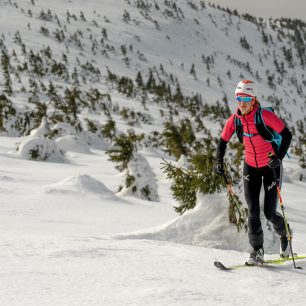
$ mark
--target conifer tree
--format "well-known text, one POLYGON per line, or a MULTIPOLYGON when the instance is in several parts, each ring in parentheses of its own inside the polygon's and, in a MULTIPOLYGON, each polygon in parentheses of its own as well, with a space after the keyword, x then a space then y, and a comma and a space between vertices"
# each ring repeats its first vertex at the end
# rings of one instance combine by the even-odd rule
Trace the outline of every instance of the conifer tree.
POLYGON ((122 133, 115 138, 113 148, 112 148, 105 152, 109 155, 111 161, 115 162, 116 164, 115 168, 119 170, 121 172, 126 169, 127 169, 128 162, 132 159, 134 152, 137 149, 133 140, 133 137, 128 137, 131 135, 127 135, 123 133, 122 133))
POLYGON ((116 134, 116 123, 109 115, 109 118, 106 123, 102 126, 102 133, 103 137, 110 140, 111 141, 113 140, 116 134))
POLYGON ((184 101, 184 97, 181 90, 179 83, 177 83, 176 86, 176 90, 172 97, 173 102, 174 102, 180 106, 183 106, 184 101))
POLYGON ((1 67, 3 72, 4 82, 4 93, 5 93, 9 96, 11 96, 13 92, 12 85, 12 83, 10 75, 10 59, 7 53, 2 48, 1 57, 1 67))
POLYGON ((138 71, 136 77, 135 81, 136 81, 137 86, 142 89, 143 89, 144 83, 143 84, 143 79, 140 71, 138 71))
POLYGON ((58 118, 57 120, 63 121, 73 125, 76 129, 80 131, 81 129, 80 120, 79 122, 78 115, 81 111, 81 107, 85 105, 81 98, 81 91, 76 87, 71 88, 73 89, 66 88, 64 94, 64 98, 59 98, 57 95, 52 97, 56 99, 51 102, 55 102, 57 107, 53 116, 53 119, 58 118))
POLYGON ((72 74, 71 73, 71 78, 73 82, 73 85, 80 85, 80 83, 78 77, 78 72, 76 67, 75 67, 72 74))
POLYGON ((195 81, 197 78, 195 69, 195 65, 193 63, 191 67, 190 74, 194 77, 195 81))
POLYGON ((143 134, 138 135, 137 136, 133 130, 128 130, 128 134, 121 133, 121 134, 116 137, 115 136, 113 147, 106 152, 109 156, 111 161, 115 162, 116 164, 115 168, 119 170, 121 172, 127 169, 128 162, 132 159, 134 154, 137 150, 137 144, 144 138, 143 134))
MULTIPOLYGON (((168 179, 172 181, 170 188, 174 199, 180 204, 174 208, 180 214, 182 214, 188 210, 192 209, 196 206, 197 196, 198 193, 205 194, 211 194, 220 193, 225 188, 225 182, 223 178, 214 174, 213 168, 214 166, 215 152, 210 148, 205 153, 201 153, 191 156, 189 160, 189 167, 185 169, 181 167, 177 167, 164 160, 163 166, 162 168, 168 179)), ((229 203, 229 223, 234 224, 239 232, 242 229, 247 229, 247 209, 242 207, 242 204, 238 197, 233 193, 228 193, 229 203)))
POLYGON ((0 97, 0 132, 5 131, 4 125, 5 121, 5 120, 9 118, 9 116, 14 116, 16 113, 16 111, 12 104, 12 101, 7 98, 5 94, 1 94, 0 97))
POLYGON ((47 118, 47 110, 48 108, 46 103, 39 100, 40 99, 34 100, 30 100, 31 96, 29 99, 29 102, 34 104, 35 106, 35 108, 33 112, 32 113, 33 123, 34 121, 33 127, 35 128, 40 125, 41 122, 43 118, 47 118))
POLYGON ((178 160, 181 155, 185 155, 189 152, 192 145, 195 140, 195 136, 192 127, 191 123, 189 119, 182 119, 177 125, 171 120, 165 122, 164 125, 165 128, 161 134, 162 140, 162 145, 164 146, 164 150, 174 157, 178 160))
POLYGON ((149 77, 146 84, 146 90, 149 90, 147 91, 152 92, 154 89, 156 85, 156 81, 154 77, 152 69, 150 69, 149 73, 149 77))
POLYGON ((178 127, 172 122, 174 121, 168 121, 164 123, 164 125, 165 129, 163 131, 161 135, 163 140, 162 139, 162 143, 165 148, 164 150, 169 154, 173 156, 178 160, 183 153, 184 156, 187 152, 187 150, 183 143, 183 140, 178 127))
POLYGON ((224 181, 219 177, 215 175, 213 170, 214 162, 213 164, 214 157, 212 152, 193 155, 188 161, 189 163, 189 168, 185 169, 174 166, 164 160, 163 171, 172 182, 170 189, 171 189, 174 199, 178 201, 179 205, 175 209, 179 214, 183 214, 186 210, 193 209, 196 204, 197 193, 199 192, 205 194, 213 194, 221 191, 224 187, 224 181))

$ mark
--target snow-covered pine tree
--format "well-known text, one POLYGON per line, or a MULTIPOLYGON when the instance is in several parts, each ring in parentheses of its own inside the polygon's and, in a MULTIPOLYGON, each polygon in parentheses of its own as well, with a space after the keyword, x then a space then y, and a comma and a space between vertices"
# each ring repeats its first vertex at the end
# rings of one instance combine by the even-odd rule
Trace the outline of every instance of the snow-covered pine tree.
MULTIPOLYGON (((174 199, 178 201, 179 205, 175 207, 176 212, 182 214, 187 210, 192 209, 196 206, 198 193, 207 194, 221 193, 226 185, 223 178, 214 174, 214 169, 215 151, 211 149, 206 151, 206 153, 196 154, 188 159, 187 167, 185 168, 181 166, 175 166, 164 160, 163 171, 172 182, 170 189, 171 189, 174 199)), ((242 204, 238 197, 234 194, 228 194, 229 202, 229 222, 235 225, 238 231, 247 228, 247 210, 242 204)), ((237 184, 237 179, 235 179, 231 184, 237 184)), ((235 177, 239 176, 235 171, 235 177)))
POLYGON ((55 141, 48 138, 50 131, 46 118, 43 118, 40 126, 36 129, 32 130, 29 136, 25 137, 17 147, 17 156, 26 159, 40 161, 47 161, 64 162, 64 155, 57 145, 55 141))
POLYGON ((113 147, 106 151, 106 154, 108 154, 112 162, 116 163, 116 164, 115 168, 121 172, 123 172, 126 168, 127 170, 128 162, 132 160, 134 154, 137 150, 137 143, 143 139, 144 135, 143 134, 137 135, 135 134, 134 130, 130 129, 127 134, 123 133, 122 133, 116 137, 114 139, 113 147))
POLYGON ((159 200, 157 189, 157 185, 155 181, 155 176, 146 160, 142 155, 137 153, 137 146, 144 138, 144 134, 136 135, 133 130, 129 130, 127 135, 123 133, 114 138, 114 146, 105 152, 110 156, 110 160, 116 163, 115 168, 124 173, 124 185, 119 187, 119 192, 123 195, 133 195, 140 198, 155 201, 159 200))
POLYGON ((16 112, 15 108, 14 108, 11 100, 7 98, 5 94, 1 94, 0 97, 0 132, 6 132, 5 124, 8 119, 16 114, 16 112))
POLYGON ((159 201, 158 188, 154 173, 151 168, 148 162, 142 154, 136 153, 131 160, 127 163, 126 175, 123 186, 120 186, 120 195, 132 195, 139 198, 151 201, 159 201))
POLYGON ((1 57, 1 67, 3 72, 4 82, 4 93, 5 93, 9 96, 11 96, 13 92, 12 85, 12 81, 10 75, 10 59, 8 54, 2 48, 1 57))

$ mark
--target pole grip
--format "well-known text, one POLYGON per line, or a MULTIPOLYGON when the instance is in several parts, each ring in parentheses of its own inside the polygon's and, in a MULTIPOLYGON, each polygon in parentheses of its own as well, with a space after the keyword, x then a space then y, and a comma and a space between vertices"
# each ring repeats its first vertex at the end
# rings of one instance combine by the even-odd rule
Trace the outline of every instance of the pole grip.
POLYGON ((276 155, 272 152, 270 152, 266 155, 270 158, 274 156, 276 155))

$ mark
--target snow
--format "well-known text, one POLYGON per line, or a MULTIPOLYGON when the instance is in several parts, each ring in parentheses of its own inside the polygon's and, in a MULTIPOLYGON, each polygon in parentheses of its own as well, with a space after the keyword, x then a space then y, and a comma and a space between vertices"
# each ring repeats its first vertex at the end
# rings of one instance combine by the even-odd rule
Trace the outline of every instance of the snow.
MULTIPOLYGON (((16 139, 0 137, 1 184, 0 227, 0 273, 1 283, 0 304, 5 306, 36 305, 205 305, 276 305, 282 303, 290 305, 304 305, 306 261, 296 262, 305 270, 294 270, 291 263, 280 266, 236 270, 231 272, 218 271, 212 264, 216 258, 227 264, 242 264, 249 254, 245 233, 237 234, 235 228, 229 226, 227 220, 227 204, 225 194, 201 197, 196 208, 179 217, 174 213, 166 180, 160 179, 160 202, 151 202, 131 197, 122 197, 117 195, 118 174, 107 159, 104 151, 96 151, 92 154, 81 154, 69 155, 70 163, 58 163, 40 162, 14 158, 7 152, 14 149, 16 139)), ((305 227, 306 210, 304 197, 305 193, 305 182, 297 181, 294 171, 290 178, 292 183, 284 183, 283 196, 287 216, 294 231, 293 248, 299 254, 306 254, 305 227)), ((157 163, 156 155, 147 149, 142 152, 152 166, 157 163)), ((287 168, 294 167, 294 161, 290 161, 287 168)), ((265 258, 278 257, 275 253, 265 258)), ((157 178, 163 177, 158 173, 157 178)))
POLYGON ((227 209, 228 203, 225 196, 209 195, 207 196, 200 196, 199 201, 195 209, 188 211, 182 216, 175 219, 166 224, 159 227, 138 233, 123 235, 116 237, 122 239, 144 239, 168 241, 178 243, 196 245, 211 248, 220 248, 226 250, 235 250, 242 251, 248 249, 247 235, 243 232, 237 233, 235 227, 229 226, 227 209))
MULTIPOLYGON (((67 122, 48 127, 45 121, 27 137, 17 137, 12 129, 10 137, 0 136, 0 306, 34 306, 41 305, 56 306, 145 305, 149 306, 190 305, 305 305, 306 261, 297 261, 304 270, 294 270, 291 262, 283 265, 241 269, 229 272, 218 271, 212 264, 216 258, 226 265, 242 264, 248 256, 249 249, 246 232, 237 233, 235 227, 229 225, 227 212, 228 204, 225 193, 213 195, 199 195, 197 206, 180 217, 172 208, 177 204, 171 197, 170 184, 161 170, 162 158, 172 159, 157 148, 141 148, 138 153, 140 164, 132 163, 129 170, 136 175, 147 172, 146 180, 140 180, 141 186, 153 186, 153 201, 147 201, 124 190, 117 193, 123 178, 105 152, 110 145, 100 137, 86 130, 79 132, 67 122), (30 150, 40 148, 38 160, 30 160, 30 150), (58 131, 56 140, 44 138, 49 131, 58 131)), ((197 13, 189 9, 187 19, 182 23, 159 15, 155 16, 162 29, 167 29, 171 42, 162 31, 153 31, 149 21, 143 18, 137 33, 142 39, 139 43, 135 37, 135 28, 130 24, 122 24, 122 13, 125 8, 139 17, 124 0, 117 9, 111 0, 85 2, 80 0, 58 1, 36 0, 36 6, 30 6, 30 1, 17 1, 21 6, 32 9, 37 16, 41 9, 50 8, 64 18, 67 10, 78 15, 81 9, 89 20, 95 18, 104 26, 103 16, 107 16, 112 20, 108 26, 110 40, 116 47, 133 42, 135 55, 138 48, 147 56, 149 62, 134 61, 131 70, 125 66, 119 56, 111 54, 109 58, 95 57, 102 71, 108 66, 121 75, 133 75, 138 68, 144 72, 149 67, 163 63, 167 71, 174 72, 183 83, 185 92, 205 91, 205 100, 211 103, 222 99, 224 93, 231 93, 241 72, 238 68, 232 70, 232 79, 226 78, 224 68, 228 66, 225 55, 234 54, 244 62, 248 61, 264 75, 264 71, 273 67, 270 62, 260 67, 256 56, 236 47, 241 33, 235 30, 238 22, 234 16, 235 27, 228 26, 228 16, 216 9, 197 13), (204 40, 206 57, 218 50, 218 62, 211 76, 211 87, 203 86, 208 75, 203 67, 197 71, 197 80, 187 76, 179 64, 184 62, 186 72, 193 62, 200 61, 204 40), (215 77, 224 74, 224 87, 220 90, 215 77), (193 21, 203 15, 201 29, 193 21), (219 22, 217 27, 210 22, 208 14, 219 22), (217 29, 227 27, 229 37, 217 29)), ((305 200, 306 172, 299 167, 297 158, 292 153, 292 158, 284 161, 285 176, 282 192, 286 214, 294 234, 293 250, 301 255, 306 255, 306 204, 305 200)), ((66 52, 65 45, 56 44, 52 38, 37 36, 42 20, 30 19, 32 31, 27 30, 27 14, 6 3, 0 3, 0 19, 4 19, 2 33, 12 41, 15 32, 19 29, 26 44, 38 50, 50 44, 58 56, 66 52)), ((146 113, 152 116, 152 123, 136 125, 135 131, 147 134, 161 127, 160 106, 149 105, 146 113)), ((125 97, 101 84, 103 91, 111 91, 113 103, 143 112, 139 102, 125 97)), ((303 117, 302 104, 295 107, 290 98, 284 97, 285 109, 290 110, 295 121, 303 117)), ((244 23, 247 32, 253 39, 254 52, 261 48, 261 39, 254 25, 244 23)), ((278 257, 278 244, 270 248, 272 239, 266 231, 266 259, 278 257)), ((126 131, 131 126, 115 113, 114 117, 119 131, 126 131)), ((27 99, 20 92, 12 98, 21 108, 27 99)), ((70 25, 75 32, 81 26, 85 34, 88 24, 79 21, 70 25)), ((102 114, 90 111, 91 119, 106 123, 102 114)), ((220 128, 217 122, 206 121, 207 125, 216 134, 220 128)), ((265 95, 274 93, 262 80, 260 88, 265 95)), ((285 81, 282 86, 277 86, 278 93, 293 89, 285 81)), ((79 56, 80 50, 70 48, 70 58, 79 56)), ((288 70, 300 77, 304 71, 296 67, 296 71, 288 70)), ((54 23, 43 22, 53 32, 56 28, 54 23)), ((90 57, 89 50, 81 56, 90 57)), ((182 158, 181 165, 187 164, 182 158)))
POLYGON ((81 138, 76 135, 65 135, 67 136, 59 137, 60 138, 56 139, 56 143, 60 150, 65 151, 63 152, 70 151, 82 153, 90 153, 90 148, 81 138))
POLYGON ((85 193, 102 194, 111 197, 112 193, 103 183, 85 174, 80 174, 80 175, 69 177, 57 183, 45 186, 44 188, 45 192, 50 193, 85 193))

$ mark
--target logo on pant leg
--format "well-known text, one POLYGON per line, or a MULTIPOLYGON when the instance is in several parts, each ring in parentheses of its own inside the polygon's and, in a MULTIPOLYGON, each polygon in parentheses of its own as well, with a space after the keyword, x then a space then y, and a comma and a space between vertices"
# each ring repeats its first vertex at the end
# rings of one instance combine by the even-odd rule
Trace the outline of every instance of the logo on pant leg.
POLYGON ((275 185, 276 187, 276 183, 274 180, 271 185, 267 187, 268 191, 270 191, 275 185))
POLYGON ((247 181, 249 181, 249 174, 245 175, 244 174, 244 179, 247 181))

